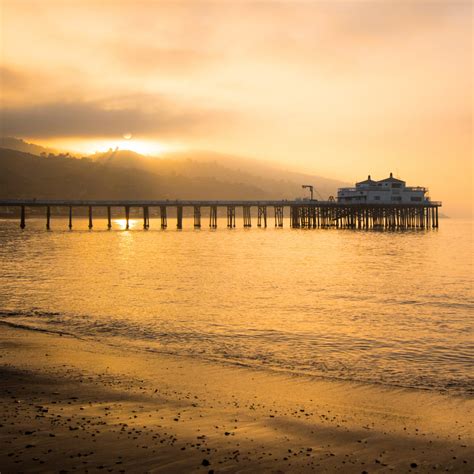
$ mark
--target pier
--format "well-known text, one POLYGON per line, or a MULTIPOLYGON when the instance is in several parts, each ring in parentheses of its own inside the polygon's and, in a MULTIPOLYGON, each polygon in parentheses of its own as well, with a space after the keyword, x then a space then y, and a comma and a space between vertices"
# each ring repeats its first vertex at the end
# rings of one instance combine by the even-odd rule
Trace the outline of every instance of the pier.
POLYGON ((107 219, 107 229, 112 229, 112 209, 116 217, 125 218, 126 229, 129 229, 130 213, 131 209, 139 209, 143 220, 143 229, 149 229, 151 212, 155 211, 154 216, 160 218, 160 227, 165 230, 168 226, 168 209, 172 208, 176 209, 176 226, 178 230, 183 228, 184 209, 192 210, 194 218, 194 228, 199 229, 202 225, 203 209, 208 212, 210 229, 217 228, 218 209, 224 211, 228 228, 236 228, 236 209, 242 209, 243 224, 245 228, 252 228, 252 208, 256 217, 257 227, 267 228, 270 216, 274 216, 274 227, 282 228, 285 214, 289 218, 290 226, 296 229, 336 228, 341 229, 421 229, 438 228, 438 209, 443 204, 434 201, 406 204, 349 203, 333 201, 300 200, 232 201, 162 200, 158 201, 36 200, 0 200, 0 207, 19 210, 20 226, 23 230, 26 226, 28 210, 32 208, 44 208, 46 229, 50 230, 52 209, 68 209, 69 229, 73 229, 73 208, 82 208, 87 210, 88 226, 92 231, 94 225, 93 221, 95 209, 105 209, 107 219))

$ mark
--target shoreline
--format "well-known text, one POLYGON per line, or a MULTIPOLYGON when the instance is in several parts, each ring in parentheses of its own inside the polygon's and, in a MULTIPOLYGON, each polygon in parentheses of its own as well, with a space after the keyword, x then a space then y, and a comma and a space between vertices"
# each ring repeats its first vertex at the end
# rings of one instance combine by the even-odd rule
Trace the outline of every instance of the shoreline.
POLYGON ((457 472, 472 472, 474 465, 472 450, 474 438, 474 400, 424 391, 330 380, 320 380, 157 353, 126 352, 97 342, 0 325, 1 399, 3 417, 0 423, 0 438, 4 447, 0 453, 1 472, 106 469, 111 472, 372 472, 429 472, 448 469, 457 472))
MULTIPOLYGON (((225 367, 246 369, 283 376, 290 378, 299 378, 317 383, 317 382, 338 383, 392 390, 399 390, 416 391, 469 401, 474 399, 472 390, 468 392, 464 391, 451 391, 445 388, 438 388, 423 386, 414 386, 386 383, 374 380, 353 379, 308 372, 265 364, 262 368, 238 359, 234 360, 209 356, 198 359, 204 364, 216 364, 225 367)), ((189 360, 195 360, 195 355, 191 353, 179 353, 151 348, 147 345, 143 346, 129 343, 119 337, 97 340, 61 330, 54 330, 50 328, 34 327, 0 319, 0 328, 4 326, 15 329, 41 333, 60 337, 65 336, 82 341, 87 341, 102 345, 114 351, 122 344, 129 351, 138 355, 145 354, 189 360)))

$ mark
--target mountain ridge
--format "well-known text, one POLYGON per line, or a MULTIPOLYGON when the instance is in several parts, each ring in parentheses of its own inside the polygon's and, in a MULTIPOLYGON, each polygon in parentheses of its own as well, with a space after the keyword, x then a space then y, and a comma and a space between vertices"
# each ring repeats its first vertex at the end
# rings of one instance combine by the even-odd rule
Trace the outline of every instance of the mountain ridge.
POLYGON ((291 199, 303 196, 301 184, 314 184, 317 199, 326 199, 337 192, 337 188, 347 184, 340 181, 292 171, 283 170, 267 163, 261 163, 248 158, 213 152, 177 152, 158 157, 151 157, 127 150, 116 149, 79 158, 66 153, 57 155, 45 148, 17 139, 12 139, 6 142, 15 145, 22 150, 0 147, 0 197, 18 198, 139 199, 291 199), (36 151, 42 154, 23 151, 27 149, 36 151))

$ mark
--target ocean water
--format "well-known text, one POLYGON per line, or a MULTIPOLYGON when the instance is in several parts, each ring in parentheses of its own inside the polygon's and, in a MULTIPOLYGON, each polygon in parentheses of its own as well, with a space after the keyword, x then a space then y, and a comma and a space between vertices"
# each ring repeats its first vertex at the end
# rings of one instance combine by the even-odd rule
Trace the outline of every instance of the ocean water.
POLYGON ((183 231, 177 231, 172 219, 166 232, 159 229, 159 221, 152 219, 150 231, 141 230, 141 220, 131 220, 132 228, 126 232, 123 220, 115 220, 113 231, 107 231, 104 219, 95 219, 93 231, 87 230, 87 219, 75 218, 73 231, 67 230, 67 219, 53 218, 52 230, 46 232, 44 218, 27 220, 27 228, 21 232, 17 221, 0 219, 0 322, 97 340, 124 349, 190 355, 203 359, 306 375, 449 392, 458 395, 474 394, 473 285, 473 222, 468 220, 442 219, 438 230, 418 231, 292 230, 286 221, 284 229, 244 229, 238 220, 236 230, 225 229, 225 219, 220 219, 218 230, 192 230, 192 221, 186 218, 183 231))

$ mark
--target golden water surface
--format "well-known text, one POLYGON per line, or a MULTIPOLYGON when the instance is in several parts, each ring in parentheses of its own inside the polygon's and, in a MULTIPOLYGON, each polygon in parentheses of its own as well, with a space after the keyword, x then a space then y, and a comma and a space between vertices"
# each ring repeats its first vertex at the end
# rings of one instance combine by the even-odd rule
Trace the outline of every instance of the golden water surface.
POLYGON ((46 232, 44 219, 36 218, 27 220, 27 228, 21 231, 16 220, 0 220, 0 321, 25 327, 72 334, 127 348, 190 355, 201 358, 310 375, 446 391, 465 395, 473 392, 473 350, 472 221, 442 219, 439 230, 394 232, 338 230, 292 230, 285 221, 285 229, 243 229, 240 221, 234 230, 225 229, 225 220, 219 220, 218 230, 193 230, 191 220, 185 220, 184 231, 177 231, 172 220, 167 231, 159 230, 159 221, 152 219, 150 231, 143 231, 141 220, 134 220, 130 230, 126 231, 122 220, 115 220, 112 231, 106 231, 106 220, 96 218, 92 232, 87 229, 87 219, 75 219, 73 231, 67 230, 67 219, 53 218, 52 231, 46 232))

